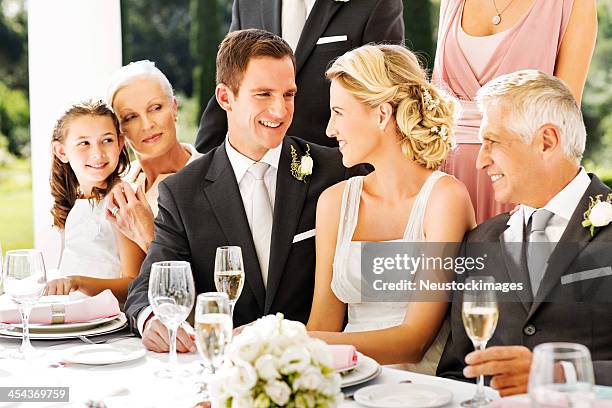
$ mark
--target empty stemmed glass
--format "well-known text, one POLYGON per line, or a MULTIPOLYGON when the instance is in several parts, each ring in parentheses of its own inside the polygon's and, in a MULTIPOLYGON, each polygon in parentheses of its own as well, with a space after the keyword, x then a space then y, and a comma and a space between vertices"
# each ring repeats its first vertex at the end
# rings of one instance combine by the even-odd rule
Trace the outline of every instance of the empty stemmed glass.
POLYGON ((13 302, 17 304, 22 320, 22 343, 18 352, 12 354, 12 357, 17 358, 29 359, 42 353, 34 350, 30 342, 29 333, 29 321, 31 309, 38 301, 42 295, 46 287, 46 272, 42 252, 34 249, 28 249, 24 250, 15 250, 6 252, 5 266, 3 272, 3 284, 5 292, 13 302))
POLYGON ((235 304, 240 296, 244 285, 245 276, 241 248, 238 246, 225 246, 217 248, 215 260, 214 275, 214 280, 217 291, 227 293, 230 304, 230 315, 233 320, 233 313, 235 304))
POLYGON ((191 268, 189 262, 179 261, 164 261, 152 263, 149 281, 148 297, 154 313, 168 329, 170 340, 169 367, 155 373, 158 377, 169 378, 190 374, 187 372, 180 372, 178 368, 176 347, 177 331, 182 322, 187 318, 194 304, 195 290, 191 268))
MULTIPOLYGON (((495 282, 493 278, 489 276, 482 276, 478 277, 471 277, 466 280, 466 289, 463 294, 462 313, 463 323, 469 338, 471 339, 476 350, 484 350, 487 343, 493 335, 497 324, 499 313, 496 299, 495 292, 492 288, 487 289, 486 286, 493 286, 495 282)), ((484 375, 479 375, 477 383, 477 389, 475 394, 472 399, 460 402, 462 407, 480 407, 486 405, 491 402, 491 399, 487 398, 484 391, 484 375)))
POLYGON ((590 353, 586 346, 573 343, 544 343, 534 347, 530 372, 528 389, 533 407, 540 408, 548 406, 560 408, 567 407, 591 407, 594 399, 594 373, 590 353))
MULTIPOLYGON (((233 325, 230 313, 230 305, 229 298, 226 293, 218 292, 209 292, 198 295, 196 300, 195 321, 196 345, 200 354, 205 361, 207 366, 210 370, 211 374, 215 374, 216 370, 222 365, 226 347, 231 342, 233 325)), ((199 393, 202 398, 205 399, 209 398, 206 381, 202 386, 199 393)))

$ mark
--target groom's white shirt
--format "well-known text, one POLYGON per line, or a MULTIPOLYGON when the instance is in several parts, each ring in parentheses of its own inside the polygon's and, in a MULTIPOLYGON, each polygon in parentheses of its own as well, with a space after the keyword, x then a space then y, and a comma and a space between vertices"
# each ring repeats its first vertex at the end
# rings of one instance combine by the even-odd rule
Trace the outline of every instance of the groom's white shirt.
MULTIPOLYGON (((571 218, 581 199, 591 182, 591 179, 582 167, 576 177, 551 199, 543 208, 553 213, 553 214, 544 231, 550 242, 558 242, 563 234, 571 218)), ((508 227, 504 233, 504 241, 509 242, 523 242, 524 229, 527 225, 531 216, 537 209, 521 204, 519 210, 514 213, 507 222, 508 227)))
MULTIPOLYGON (((251 198, 254 181, 248 170, 255 161, 245 156, 236 150, 230 143, 228 138, 226 138, 225 149, 237 181, 244 206, 249 226, 252 230, 253 215, 252 202, 251 198)), ((282 147, 282 143, 275 148, 268 150, 265 155, 261 158, 260 162, 264 162, 270 166, 264 176, 264 183, 269 193, 272 209, 274 209, 275 193, 278 168, 282 147)), ((151 306, 148 306, 139 313, 137 320, 138 331, 142 336, 144 329, 144 325, 146 321, 153 312, 151 306)))
MULTIPOLYGON (((254 184, 254 178, 247 170, 256 162, 245 156, 236 150, 226 137, 225 147, 228 157, 233 169, 239 188, 247 218, 249 225, 252 229, 253 216, 252 201, 252 192, 254 184)), ((272 210, 274 210, 275 195, 276 183, 282 145, 282 143, 275 148, 268 150, 260 160, 270 166, 264 175, 264 183, 269 194, 272 210)))

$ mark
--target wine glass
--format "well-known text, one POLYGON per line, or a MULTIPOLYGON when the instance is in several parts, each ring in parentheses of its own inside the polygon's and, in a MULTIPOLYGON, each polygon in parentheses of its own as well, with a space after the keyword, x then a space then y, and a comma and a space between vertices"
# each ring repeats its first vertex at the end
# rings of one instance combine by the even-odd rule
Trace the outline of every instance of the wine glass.
MULTIPOLYGON (((492 287, 495 282, 494 277, 486 276, 466 278, 466 289, 463 295, 462 312, 463 323, 468 336, 472 340, 475 350, 484 350, 488 341, 492 336, 495 330, 497 324, 499 313, 495 293, 492 287)), ((491 402, 491 399, 487 398, 484 391, 484 375, 479 375, 477 383, 477 389, 475 394, 472 399, 461 402, 461 406, 466 407, 480 407, 486 405, 491 402)))
MULTIPOLYGON (((222 365, 226 347, 231 342, 233 325, 230 313, 230 303, 228 295, 222 292, 209 292, 198 295, 196 300, 195 323, 196 343, 198 351, 209 369, 211 374, 215 374, 216 370, 222 365)), ((206 382, 204 382, 199 393, 202 398, 207 399, 209 396, 206 382)))
POLYGON ((29 359, 43 353, 34 350, 30 342, 29 333, 29 320, 31 309, 41 297, 46 287, 46 272, 42 252, 34 249, 27 249, 25 250, 14 250, 6 252, 5 266, 3 272, 3 284, 5 292, 13 302, 17 304, 22 320, 22 343, 18 352, 14 353, 11 357, 25 359, 29 359))
POLYGON ((544 407, 548 406, 563 407, 590 407, 594 399, 594 374, 589 349, 584 345, 572 343, 543 343, 534 348, 530 372, 528 389, 533 407, 544 407))
POLYGON ((195 290, 191 268, 189 262, 181 261, 163 261, 152 263, 149 281, 148 297, 154 313, 168 329, 170 340, 169 367, 154 373, 159 377, 170 378, 190 374, 178 370, 176 346, 177 331, 180 325, 188 316, 194 304, 195 290))
POLYGON ((217 248, 216 252, 214 274, 215 287, 217 291, 227 293, 230 304, 230 315, 233 321, 234 306, 241 294, 244 284, 245 277, 243 263, 241 248, 238 246, 223 246, 217 248))

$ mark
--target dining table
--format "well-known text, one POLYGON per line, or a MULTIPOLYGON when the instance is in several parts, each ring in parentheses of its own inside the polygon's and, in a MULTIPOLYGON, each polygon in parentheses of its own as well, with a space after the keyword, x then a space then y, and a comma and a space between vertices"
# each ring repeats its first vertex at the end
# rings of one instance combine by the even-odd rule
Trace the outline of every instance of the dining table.
MULTIPOLYGON (((126 329, 111 334, 87 337, 79 339, 31 340, 36 352, 31 359, 25 360, 12 358, 11 353, 20 347, 20 338, 0 337, 0 387, 20 389, 27 387, 65 387, 60 389, 68 390, 69 401, 26 402, 12 401, 0 401, 0 408, 33 407, 88 407, 92 408, 115 407, 195 407, 202 399, 198 393, 206 378, 201 364, 203 360, 198 353, 178 353, 179 370, 188 375, 171 379, 159 378, 154 374, 167 366, 168 354, 149 351, 144 348, 140 338, 136 337, 126 329), (137 350, 142 348, 140 357, 130 361, 106 364, 80 364, 67 361, 77 347, 98 347, 102 344, 122 349, 137 350)), ((434 386, 450 391, 453 399, 442 407, 459 407, 461 401, 471 398, 476 390, 475 384, 410 372, 383 366, 379 376, 365 383, 342 389, 344 398, 340 406, 345 408, 362 406, 354 400, 353 394, 362 387, 377 384, 414 384, 434 386)), ((500 395, 494 390, 486 386, 486 395, 493 399, 498 399, 500 395)))

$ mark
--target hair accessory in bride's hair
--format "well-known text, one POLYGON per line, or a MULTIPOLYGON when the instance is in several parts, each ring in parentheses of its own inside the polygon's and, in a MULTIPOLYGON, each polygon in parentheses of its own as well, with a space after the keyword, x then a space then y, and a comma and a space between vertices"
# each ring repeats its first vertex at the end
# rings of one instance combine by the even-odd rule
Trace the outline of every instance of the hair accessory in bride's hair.
POLYGON ((431 128, 430 129, 430 133, 439 135, 443 141, 447 141, 448 137, 448 128, 444 125, 439 126, 441 127, 435 126, 431 128))
POLYGON ((434 99, 431 95, 428 89, 423 86, 421 88, 422 90, 424 102, 427 110, 429 111, 434 110, 439 106, 440 102, 438 99, 434 99))

